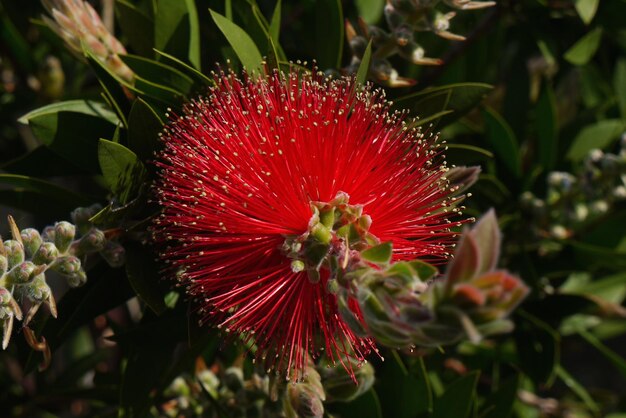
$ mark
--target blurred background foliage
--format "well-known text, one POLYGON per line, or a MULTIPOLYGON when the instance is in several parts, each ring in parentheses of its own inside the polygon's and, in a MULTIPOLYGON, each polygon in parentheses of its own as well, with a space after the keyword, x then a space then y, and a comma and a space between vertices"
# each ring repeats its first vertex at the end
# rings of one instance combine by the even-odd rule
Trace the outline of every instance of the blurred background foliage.
POLYGON ((384 71, 394 70, 405 82, 395 88, 379 76, 375 41, 365 50, 369 34, 393 30, 384 14, 385 0, 282 0, 134 0, 100 1, 92 3, 129 52, 121 59, 137 77, 126 83, 87 48, 72 51, 42 20, 45 8, 36 1, 0 0, 0 210, 13 214, 19 226, 42 227, 68 216, 74 208, 99 202, 104 208, 92 221, 101 229, 121 226, 127 230, 125 268, 113 268, 96 260, 89 265, 87 285, 67 292, 62 282, 55 283, 59 318, 53 321, 42 309, 33 320, 35 332, 46 337, 54 356, 49 370, 36 372, 42 354, 30 350, 17 331, 9 348, 0 354, 0 416, 26 417, 81 416, 260 416, 259 402, 269 398, 267 377, 257 375, 242 349, 190 321, 185 298, 158 279, 158 269, 149 250, 143 246, 147 219, 155 212, 143 183, 153 175, 149 162, 166 112, 210 87, 210 71, 229 60, 232 68, 260 66, 260 56, 285 69, 289 61, 313 63, 329 74, 354 72, 384 86, 388 98, 447 140, 449 163, 483 167, 465 211, 475 217, 495 207, 505 239, 501 265, 520 276, 533 291, 513 317, 516 327, 513 334, 438 350, 382 351, 384 362, 372 357, 376 380, 372 388, 349 402, 326 401, 326 413, 333 416, 463 418, 626 417, 626 135, 626 0, 498 0, 494 7, 457 13, 449 29, 468 38, 464 41, 445 39, 428 30, 416 32, 413 41, 442 65, 420 66, 398 54, 387 57, 384 71), (350 27, 367 41, 364 46, 351 39, 350 27))

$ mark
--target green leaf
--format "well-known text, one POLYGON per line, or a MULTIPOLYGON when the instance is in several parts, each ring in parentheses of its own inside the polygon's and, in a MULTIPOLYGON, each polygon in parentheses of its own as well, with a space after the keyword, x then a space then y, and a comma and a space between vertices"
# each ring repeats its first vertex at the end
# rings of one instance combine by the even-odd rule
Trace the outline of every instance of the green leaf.
POLYGON ((162 314, 167 308, 165 302, 165 293, 161 288, 161 284, 160 275, 151 250, 137 243, 125 243, 125 249, 127 254, 126 259, 126 270, 130 284, 140 299, 144 302, 158 315, 162 314))
POLYGON ((575 6, 576 10, 581 18, 582 21, 587 25, 589 25, 596 13, 600 0, 575 0, 575 6))
POLYGON ((582 329, 578 330, 579 335, 606 357, 611 363, 615 366, 622 376, 626 377, 626 360, 621 356, 608 347, 604 344, 596 337, 592 334, 585 330, 582 329))
POLYGON ((343 53, 344 37, 344 21, 341 0, 319 0, 315 2, 315 29, 316 39, 315 46, 316 50, 314 55, 321 70, 332 69, 337 69, 341 67, 341 61, 343 53))
POLYGON ((567 61, 575 65, 580 66, 586 64, 595 54, 600 44, 602 36, 602 28, 598 27, 588 33, 580 39, 569 49, 565 52, 564 57, 567 61))
POLYGON ((626 59, 622 58, 617 61, 614 72, 614 87, 617 97, 622 118, 622 119, 626 120, 626 59))
POLYGON ((194 82, 190 77, 175 68, 153 60, 134 55, 125 55, 120 58, 134 71, 136 75, 152 83, 168 87, 184 95, 191 93, 194 82))
POLYGON ((269 28, 269 33, 272 41, 275 45, 279 44, 280 31, 281 21, 281 0, 277 0, 272 16, 269 28))
POLYGON ((564 292, 581 295, 581 296, 592 295, 600 298, 612 303, 621 304, 626 297, 626 272, 620 272, 615 274, 597 279, 592 280, 584 280, 584 276, 570 276, 573 281, 568 280, 561 286, 560 290, 564 292))
POLYGON ((98 150, 98 157, 101 170, 105 180, 110 189, 118 198, 123 204, 127 203, 136 193, 142 184, 145 174, 145 170, 135 153, 118 143, 104 139, 100 139, 98 150))
POLYGON ((145 161, 153 157, 154 151, 158 148, 159 140, 159 135, 163 129, 163 122, 152 108, 142 99, 138 98, 133 104, 129 117, 128 138, 129 148, 137 154, 137 156, 141 161, 145 161))
POLYGON ((88 100, 71 100, 51 104, 34 110, 24 115, 18 119, 19 123, 28 124, 31 119, 45 115, 55 114, 59 112, 71 112, 78 113, 101 118, 113 124, 117 124, 119 121, 115 113, 110 110, 104 103, 88 100))
POLYGON ((600 409, 589 393, 584 386, 574 379, 565 369, 560 366, 557 366, 556 371, 557 375, 565 384, 568 387, 580 398, 591 412, 596 416, 600 413, 600 409))
POLYGON ((360 84, 364 84, 366 82, 369 71, 370 64, 371 58, 371 39, 367 46, 362 59, 360 63, 356 76, 356 82, 360 84))
POLYGON ((262 63, 263 59, 256 45, 250 36, 240 27, 225 17, 214 11, 210 10, 212 18, 231 46, 244 67, 251 72, 256 71, 262 74, 262 63))
POLYGON ((129 350, 120 390, 119 410, 118 418, 131 418, 148 417, 150 407, 154 401, 154 392, 172 362, 175 347, 177 343, 163 337, 160 343, 147 347, 133 347, 129 350))
POLYGON ((519 375, 516 374, 500 386, 497 391, 489 395, 481 409, 481 418, 507 418, 511 416, 518 391, 519 383, 519 375))
POLYGON ((130 109, 129 101, 123 87, 129 87, 127 83, 114 74, 106 67, 88 50, 83 50, 88 63, 94 72, 104 92, 104 95, 110 104, 114 109, 119 119, 125 127, 127 124, 126 115, 130 109))
POLYGON ((480 147, 471 145, 463 144, 448 144, 448 149, 453 149, 451 150, 458 149, 464 152, 468 151, 479 154, 490 159, 494 157, 494 154, 490 151, 480 147))
POLYGON ((575 138, 567 154, 567 158, 574 161, 579 161, 585 158, 592 149, 603 149, 608 146, 620 137, 626 125, 625 121, 618 119, 606 119, 585 127, 579 133, 575 138))
POLYGON ((593 271, 593 269, 600 267, 616 271, 626 269, 626 251, 621 251, 613 250, 609 248, 570 240, 566 244, 573 249, 574 258, 573 259, 579 267, 593 271))
POLYGON ((392 255, 392 245, 390 242, 386 242, 370 248, 361 252, 361 258, 367 261, 374 263, 381 264, 385 264, 390 262, 392 255))
POLYGON ((416 93, 401 97, 394 101, 394 109, 409 109, 413 115, 422 118, 427 118, 440 112, 448 110, 452 110, 453 114, 443 115, 439 121, 441 127, 448 125, 468 112, 482 101, 493 88, 491 85, 480 83, 458 83, 435 87, 428 88, 416 93))
POLYGON ((93 199, 81 194, 76 193, 50 182, 35 178, 21 175, 9 174, 4 174, 0 173, 0 185, 8 186, 14 188, 34 192, 49 199, 75 206, 85 206, 93 203, 93 199))
POLYGON ((435 276, 439 272, 436 267, 428 263, 424 262, 420 260, 413 260, 408 262, 410 265, 416 272, 421 281, 427 281, 435 276))
POLYGON ((519 145, 514 133, 506 121, 496 112, 490 108, 486 108, 483 112, 483 117, 485 121, 486 131, 486 136, 493 148, 496 154, 509 171, 517 177, 521 177, 521 159, 519 153, 519 145))
POLYGON ((165 52, 155 49, 153 50, 160 56, 167 59, 173 64, 180 70, 185 72, 191 77, 198 83, 205 86, 214 84, 213 80, 209 78, 201 72, 179 59, 165 52))
POLYGON ((469 416, 471 408, 475 395, 475 390, 480 372, 472 372, 458 379, 446 388, 442 396, 435 400, 433 418, 465 418, 469 416))
POLYGON ((148 15, 126 0, 117 0, 115 3, 115 9, 118 23, 122 32, 133 50, 138 54, 145 56, 149 56, 153 55, 153 49, 155 36, 154 31, 154 21, 152 17, 148 15))
POLYGON ((23 121, 27 121, 35 136, 56 153, 71 161, 77 166, 91 172, 97 172, 97 139, 103 136, 112 136, 115 129, 114 122, 118 120, 111 112, 105 111, 98 105, 89 106, 89 102, 81 101, 73 101, 69 105, 65 102, 48 106, 30 113, 19 119, 23 121))
POLYGON ((539 99, 535 108, 535 120, 538 140, 537 149, 540 163, 546 171, 553 169, 556 162, 558 147, 558 134, 557 111, 555 95, 551 86, 546 85, 539 99))
POLYGON ((522 371, 537 384, 547 384, 549 387, 555 376, 556 368, 560 360, 560 336, 554 329, 540 319, 533 315, 518 308, 517 314, 522 319, 516 322, 515 341, 522 371))
POLYGON ((382 16, 385 3, 385 0, 356 0, 355 3, 358 12, 360 16, 366 23, 370 24, 374 24, 378 22, 382 16))
POLYGON ((175 1, 165 0, 156 0, 156 12, 154 25, 155 37, 155 45, 156 49, 166 52, 181 59, 188 60, 199 71, 201 62, 199 25, 197 12, 194 0, 179 0, 175 1))
POLYGON ((385 417, 402 418, 414 418, 419 413, 429 411, 432 407, 432 395, 428 377, 423 364, 419 364, 410 373, 406 374, 406 368, 402 362, 394 361, 386 361, 376 366, 376 381, 375 386, 380 402, 385 417))

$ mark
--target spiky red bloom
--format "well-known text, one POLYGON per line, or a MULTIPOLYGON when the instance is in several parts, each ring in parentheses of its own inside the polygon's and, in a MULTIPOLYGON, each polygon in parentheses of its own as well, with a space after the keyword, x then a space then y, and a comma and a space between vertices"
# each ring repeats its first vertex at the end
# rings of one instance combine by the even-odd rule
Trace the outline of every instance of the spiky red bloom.
POLYGON ((256 343, 258 357, 266 358, 267 367, 300 373, 307 364, 307 352, 314 357, 322 350, 333 360, 346 356, 361 359, 374 346, 371 341, 357 337, 338 314, 334 295, 328 293, 324 275, 319 283, 312 283, 304 272, 293 272, 288 258, 281 248, 286 238, 306 233, 311 214, 311 201, 331 201, 339 191, 349 194, 351 204, 360 204, 373 221, 369 231, 383 241, 392 241, 395 259, 421 258, 431 262, 445 258, 456 234, 450 231, 452 211, 445 210, 452 192, 442 177, 446 170, 435 139, 405 125, 400 114, 392 113, 382 91, 356 87, 351 79, 329 81, 315 75, 274 75, 255 79, 220 73, 209 95, 187 104, 181 118, 171 119, 163 136, 164 149, 158 157, 159 177, 157 191, 163 214, 155 221, 155 239, 163 245, 162 255, 199 304, 203 320, 209 320, 256 343))

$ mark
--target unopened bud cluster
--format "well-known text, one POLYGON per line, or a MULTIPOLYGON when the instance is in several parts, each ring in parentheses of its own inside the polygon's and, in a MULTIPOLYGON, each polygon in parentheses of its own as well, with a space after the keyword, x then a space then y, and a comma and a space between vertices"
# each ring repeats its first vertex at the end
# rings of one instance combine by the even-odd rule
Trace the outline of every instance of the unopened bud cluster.
POLYGON ((529 192, 524 193, 521 197, 522 208, 527 216, 532 220, 536 235, 540 237, 560 240, 573 237, 589 223, 608 213, 617 203, 626 200, 626 133, 621 140, 620 148, 616 154, 601 151, 597 149, 591 150, 575 173, 561 172, 550 172, 547 177, 547 190, 545 199, 539 198, 529 192))
POLYGON ((73 223, 62 221, 45 228, 41 233, 34 228, 27 228, 20 231, 12 217, 8 217, 12 238, 3 242, 0 238, 0 319, 3 332, 2 349, 7 348, 10 339, 14 320, 23 320, 23 327, 27 328, 29 323, 42 305, 47 305, 52 316, 56 317, 56 302, 52 291, 47 281, 47 273, 51 272, 65 278, 70 287, 82 286, 88 280, 83 265, 88 255, 99 253, 112 267, 120 267, 124 262, 124 249, 120 244, 107 238, 104 232, 94 227, 88 220, 100 209, 97 205, 89 208, 78 208, 72 213, 73 223), (21 314, 26 306, 21 306, 17 301, 28 301, 26 315, 21 314))
POLYGON ((41 0, 52 18, 43 15, 44 22, 64 40, 68 47, 79 56, 83 57, 83 47, 96 57, 113 73, 128 82, 132 82, 134 78, 134 72, 121 60, 120 55, 126 54, 126 50, 116 37, 109 32, 99 15, 89 3, 83 0, 41 0))
MULTIPOLYGON (((384 9, 384 13, 389 31, 376 26, 368 25, 360 19, 357 31, 348 21, 346 25, 346 34, 353 56, 347 71, 356 72, 359 67, 369 41, 372 41, 372 57, 369 73, 370 78, 382 84, 394 87, 400 87, 414 84, 414 80, 400 77, 388 58, 394 55, 399 55, 406 60, 418 65, 439 65, 443 63, 440 59, 427 57, 424 49, 415 39, 415 32, 431 32, 440 37, 451 40, 460 41, 465 40, 463 36, 450 32, 450 22, 457 12, 450 12, 444 13, 438 10, 439 0, 388 0, 384 9)), ((495 5, 495 1, 447 0, 443 0, 446 5, 459 11, 485 8, 495 5)))
POLYGON ((350 363, 355 372, 353 377, 343 368, 330 366, 327 362, 323 361, 316 365, 310 359, 303 377, 298 381, 287 381, 258 368, 246 373, 241 358, 227 368, 218 362, 209 368, 203 367, 192 376, 187 374, 176 377, 163 394, 164 398, 158 408, 153 408, 152 415, 167 418, 187 416, 209 416, 288 418, 323 418, 324 414, 324 401, 350 401, 368 391, 374 383, 374 368, 367 363, 360 365, 350 363), (354 377, 359 382, 355 385, 354 377))
POLYGON ((163 397, 153 409, 151 415, 165 418, 202 416, 207 417, 219 416, 242 417, 293 418, 321 418, 325 416, 325 402, 349 402, 361 396, 371 389, 375 381, 375 371, 371 364, 344 357, 333 361, 323 357, 316 363, 310 357, 301 379, 288 381, 276 374, 258 367, 246 368, 242 357, 229 366, 225 366, 219 360, 208 369, 202 360, 194 375, 184 374, 176 377, 163 393, 163 397), (336 367, 336 361, 341 362, 346 367, 336 367))
MULTIPOLYGON (((495 214, 491 212, 484 216, 473 229, 465 231, 455 254, 443 278, 437 279, 437 268, 418 260, 392 262, 392 244, 382 242, 369 231, 373 220, 363 213, 363 206, 349 204, 349 196, 341 191, 331 202, 312 202, 311 207, 313 213, 306 234, 286 238, 283 250, 292 260, 292 269, 299 271, 305 270, 313 283, 319 282, 324 269, 327 291, 335 296, 338 311, 345 323, 360 337, 372 337, 377 343, 394 348, 431 347, 455 343, 466 337, 475 342, 487 335, 510 331, 513 325, 507 318, 512 311, 528 294, 528 289, 522 281, 506 271, 496 270, 500 247, 500 233, 495 214)), ((449 186, 461 192, 476 179, 478 170, 462 167, 450 171, 449 186)))

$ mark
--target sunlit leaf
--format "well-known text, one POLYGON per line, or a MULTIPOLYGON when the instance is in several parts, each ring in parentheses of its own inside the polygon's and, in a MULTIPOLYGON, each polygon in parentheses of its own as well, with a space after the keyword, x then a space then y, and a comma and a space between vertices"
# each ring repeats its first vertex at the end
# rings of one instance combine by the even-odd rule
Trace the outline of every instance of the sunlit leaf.
POLYGON ((211 10, 210 12, 214 21, 229 43, 234 50, 242 64, 249 71, 253 71, 262 72, 262 56, 251 37, 240 27, 215 11, 211 10))
POLYGON ((590 61, 590 60, 595 54, 600 44, 603 32, 602 28, 598 27, 590 32, 580 39, 569 49, 565 52, 564 57, 566 60, 575 65, 583 65, 590 61))

